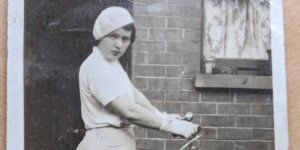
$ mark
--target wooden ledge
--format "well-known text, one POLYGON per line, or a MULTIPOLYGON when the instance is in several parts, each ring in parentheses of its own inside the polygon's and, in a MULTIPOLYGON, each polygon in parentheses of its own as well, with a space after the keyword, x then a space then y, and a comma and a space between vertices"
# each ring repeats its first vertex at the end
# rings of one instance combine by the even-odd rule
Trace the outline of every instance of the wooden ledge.
POLYGON ((243 75, 239 75, 219 74, 199 74, 195 75, 195 88, 225 88, 244 89, 267 89, 265 90, 273 89, 272 86, 272 76, 263 76, 243 75))

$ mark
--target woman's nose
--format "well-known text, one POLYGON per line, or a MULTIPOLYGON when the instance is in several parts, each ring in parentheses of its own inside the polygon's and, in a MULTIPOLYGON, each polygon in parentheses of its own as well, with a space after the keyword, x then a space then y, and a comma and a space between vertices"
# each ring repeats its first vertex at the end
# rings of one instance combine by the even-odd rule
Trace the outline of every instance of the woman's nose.
POLYGON ((121 48, 122 46, 122 40, 121 39, 117 39, 115 42, 115 46, 118 48, 121 48))

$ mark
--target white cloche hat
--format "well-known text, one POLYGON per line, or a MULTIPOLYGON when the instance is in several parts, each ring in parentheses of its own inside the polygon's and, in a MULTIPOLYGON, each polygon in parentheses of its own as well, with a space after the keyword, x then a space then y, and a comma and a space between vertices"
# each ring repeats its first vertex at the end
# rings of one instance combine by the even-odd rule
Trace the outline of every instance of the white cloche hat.
POLYGON ((93 35, 95 39, 95 40, 99 40, 110 33, 124 26, 134 22, 131 15, 130 14, 127 10, 121 7, 109 7, 102 11, 98 17, 97 18, 94 25, 93 31, 93 35))

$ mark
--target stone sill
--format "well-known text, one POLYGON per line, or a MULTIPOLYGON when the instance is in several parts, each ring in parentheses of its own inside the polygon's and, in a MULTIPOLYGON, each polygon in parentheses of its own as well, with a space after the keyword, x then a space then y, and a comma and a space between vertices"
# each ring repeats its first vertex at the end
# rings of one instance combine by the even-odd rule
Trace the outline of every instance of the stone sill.
POLYGON ((272 86, 272 76, 263 76, 243 75, 239 75, 219 74, 196 74, 195 77, 195 88, 223 88, 242 89, 257 89, 268 90, 273 89, 272 86))

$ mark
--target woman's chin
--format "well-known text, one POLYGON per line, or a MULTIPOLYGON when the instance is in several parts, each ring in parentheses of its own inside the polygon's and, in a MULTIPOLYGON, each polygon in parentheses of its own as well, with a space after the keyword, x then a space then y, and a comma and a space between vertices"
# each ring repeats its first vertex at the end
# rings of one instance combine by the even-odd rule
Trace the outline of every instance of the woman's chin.
POLYGON ((111 62, 118 60, 118 57, 106 57, 106 61, 107 59, 110 63, 111 62))

